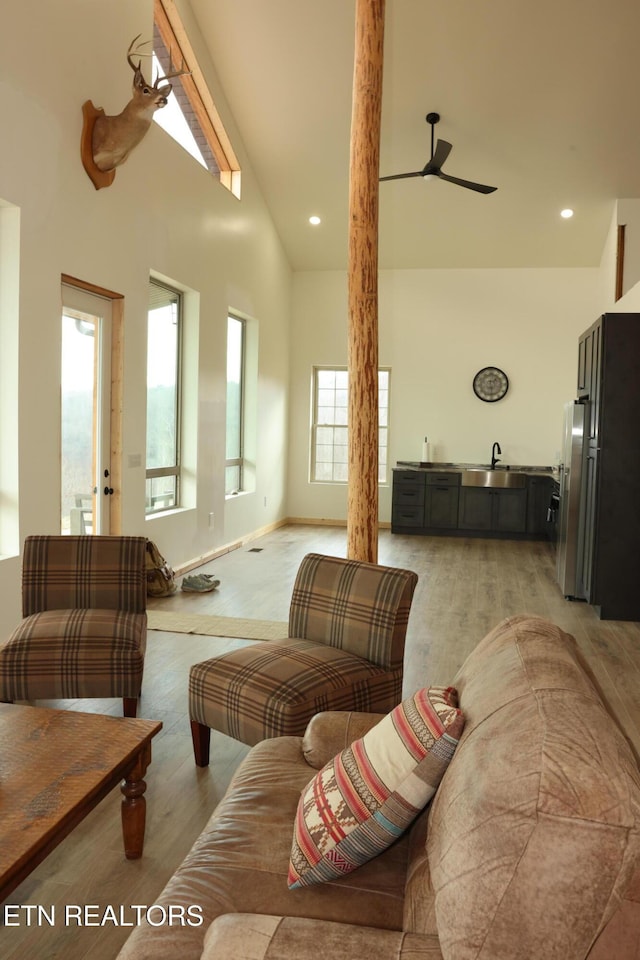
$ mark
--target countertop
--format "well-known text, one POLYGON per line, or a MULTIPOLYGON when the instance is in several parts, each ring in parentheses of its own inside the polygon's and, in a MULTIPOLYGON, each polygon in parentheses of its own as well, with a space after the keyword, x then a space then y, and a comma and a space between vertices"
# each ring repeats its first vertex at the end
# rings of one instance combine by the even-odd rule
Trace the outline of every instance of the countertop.
MULTIPOLYGON (((491 469, 490 464, 468 463, 433 462, 427 463, 412 461, 397 461, 394 470, 415 470, 421 472, 446 472, 455 473, 470 469, 491 469)), ((554 478, 558 478, 559 472, 558 467, 538 465, 504 465, 500 463, 494 469, 501 471, 506 470, 512 472, 522 473, 533 476, 548 476, 554 478)))

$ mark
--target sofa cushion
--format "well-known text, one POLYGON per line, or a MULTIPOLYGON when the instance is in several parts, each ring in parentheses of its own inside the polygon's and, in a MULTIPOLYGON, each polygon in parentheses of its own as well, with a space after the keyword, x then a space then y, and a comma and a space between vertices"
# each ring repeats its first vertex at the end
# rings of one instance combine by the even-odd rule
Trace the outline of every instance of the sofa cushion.
POLYGON ((457 694, 452 688, 432 687, 422 689, 399 705, 362 737, 340 752, 319 771, 306 787, 298 804, 288 883, 292 889, 341 877, 367 862, 392 844, 403 832, 432 797, 453 754, 464 724, 462 714, 457 707, 457 694))
POLYGON ((153 902, 167 909, 202 905, 204 922, 198 927, 167 922, 153 927, 145 921, 134 930, 118 960, 155 960, 166 956, 183 960, 200 960, 204 936, 211 922, 221 914, 252 912, 311 918, 401 931, 407 851, 406 837, 356 872, 328 884, 290 891, 287 884, 292 828, 300 795, 312 772, 303 757, 301 738, 280 737, 262 742, 250 750, 235 773, 231 785, 185 859, 161 893, 156 895, 153 902))
POLYGON ((605 709, 582 664, 575 641, 556 626, 539 618, 515 617, 502 623, 477 646, 454 679, 466 720, 464 733, 430 810, 426 838, 427 863, 410 865, 406 890, 405 929, 428 933, 413 924, 431 921, 415 904, 429 881, 433 886, 437 927, 446 960, 513 960, 515 942, 520 956, 553 958, 584 957, 619 904, 639 857, 640 775, 628 743, 605 709))

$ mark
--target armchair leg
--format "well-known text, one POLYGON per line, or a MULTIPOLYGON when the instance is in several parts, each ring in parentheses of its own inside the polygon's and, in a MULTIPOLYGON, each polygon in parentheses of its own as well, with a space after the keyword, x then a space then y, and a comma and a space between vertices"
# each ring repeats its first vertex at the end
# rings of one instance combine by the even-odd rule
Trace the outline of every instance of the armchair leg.
POLYGON ((210 728, 194 720, 191 720, 191 729, 195 761, 195 764, 201 767, 205 767, 209 765, 210 755, 210 728))
POLYGON ((125 697, 123 700, 123 713, 124 717, 136 718, 137 713, 138 698, 129 698, 125 697))

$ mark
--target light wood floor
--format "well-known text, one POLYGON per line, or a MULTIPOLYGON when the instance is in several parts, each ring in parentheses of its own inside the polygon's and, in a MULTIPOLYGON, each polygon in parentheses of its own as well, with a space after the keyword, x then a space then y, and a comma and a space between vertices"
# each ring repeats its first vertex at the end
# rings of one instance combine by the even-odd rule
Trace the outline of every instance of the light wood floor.
MULTIPOLYGON (((548 543, 402 536, 380 531, 379 563, 410 568, 420 575, 409 623, 405 664, 405 696, 427 683, 449 683, 468 652, 504 616, 528 612, 550 618, 576 637, 629 738, 640 751, 640 624, 599 620, 591 606, 564 601, 554 580, 555 554, 548 543)), ((239 645, 245 641, 150 631, 140 716, 162 720, 164 729, 154 741, 152 762, 147 779, 147 830, 143 859, 127 863, 122 853, 118 790, 111 795, 54 851, 8 899, 13 904, 57 905, 59 916, 65 904, 150 905, 203 827, 247 747, 215 733, 212 737, 212 761, 209 769, 197 769, 193 761, 187 712, 187 677, 190 664, 239 645)), ((346 530, 320 526, 285 526, 204 566, 202 571, 215 572, 222 584, 213 594, 178 594, 169 599, 150 601, 150 607, 286 621, 292 585, 301 558, 309 551, 345 556, 346 530)), ((0 927, 0 960, 113 959, 130 930, 112 925, 79 929, 56 925, 27 926, 24 915, 21 927, 0 927)), ((121 706, 117 701, 80 701, 45 705, 118 714, 121 706)))

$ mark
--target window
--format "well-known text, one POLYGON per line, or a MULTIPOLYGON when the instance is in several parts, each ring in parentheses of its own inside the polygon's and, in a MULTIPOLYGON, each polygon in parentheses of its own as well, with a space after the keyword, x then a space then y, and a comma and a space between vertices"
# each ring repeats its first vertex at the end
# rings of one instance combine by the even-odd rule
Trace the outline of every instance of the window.
MULTIPOLYGON (((346 482, 348 466, 348 371, 343 368, 322 368, 316 367, 313 376, 313 414, 311 480, 318 482, 346 482)), ((384 484, 387 480, 389 386, 390 370, 378 370, 379 431, 378 440, 378 482, 384 484)))
POLYGON ((182 296, 180 292, 151 279, 149 293, 147 357, 147 441, 146 464, 146 514, 179 506, 180 446, 180 389, 181 319, 182 296))
POLYGON ((245 321, 229 315, 227 329, 227 384, 225 494, 234 495, 243 489, 243 459, 245 352, 245 321))
POLYGON ((154 0, 154 69, 164 76, 172 69, 184 68, 189 73, 172 79, 174 97, 170 97, 167 106, 155 112, 154 120, 229 189, 236 197, 240 198, 240 167, 197 61, 196 57, 174 3, 167 3, 162 0, 154 0))

